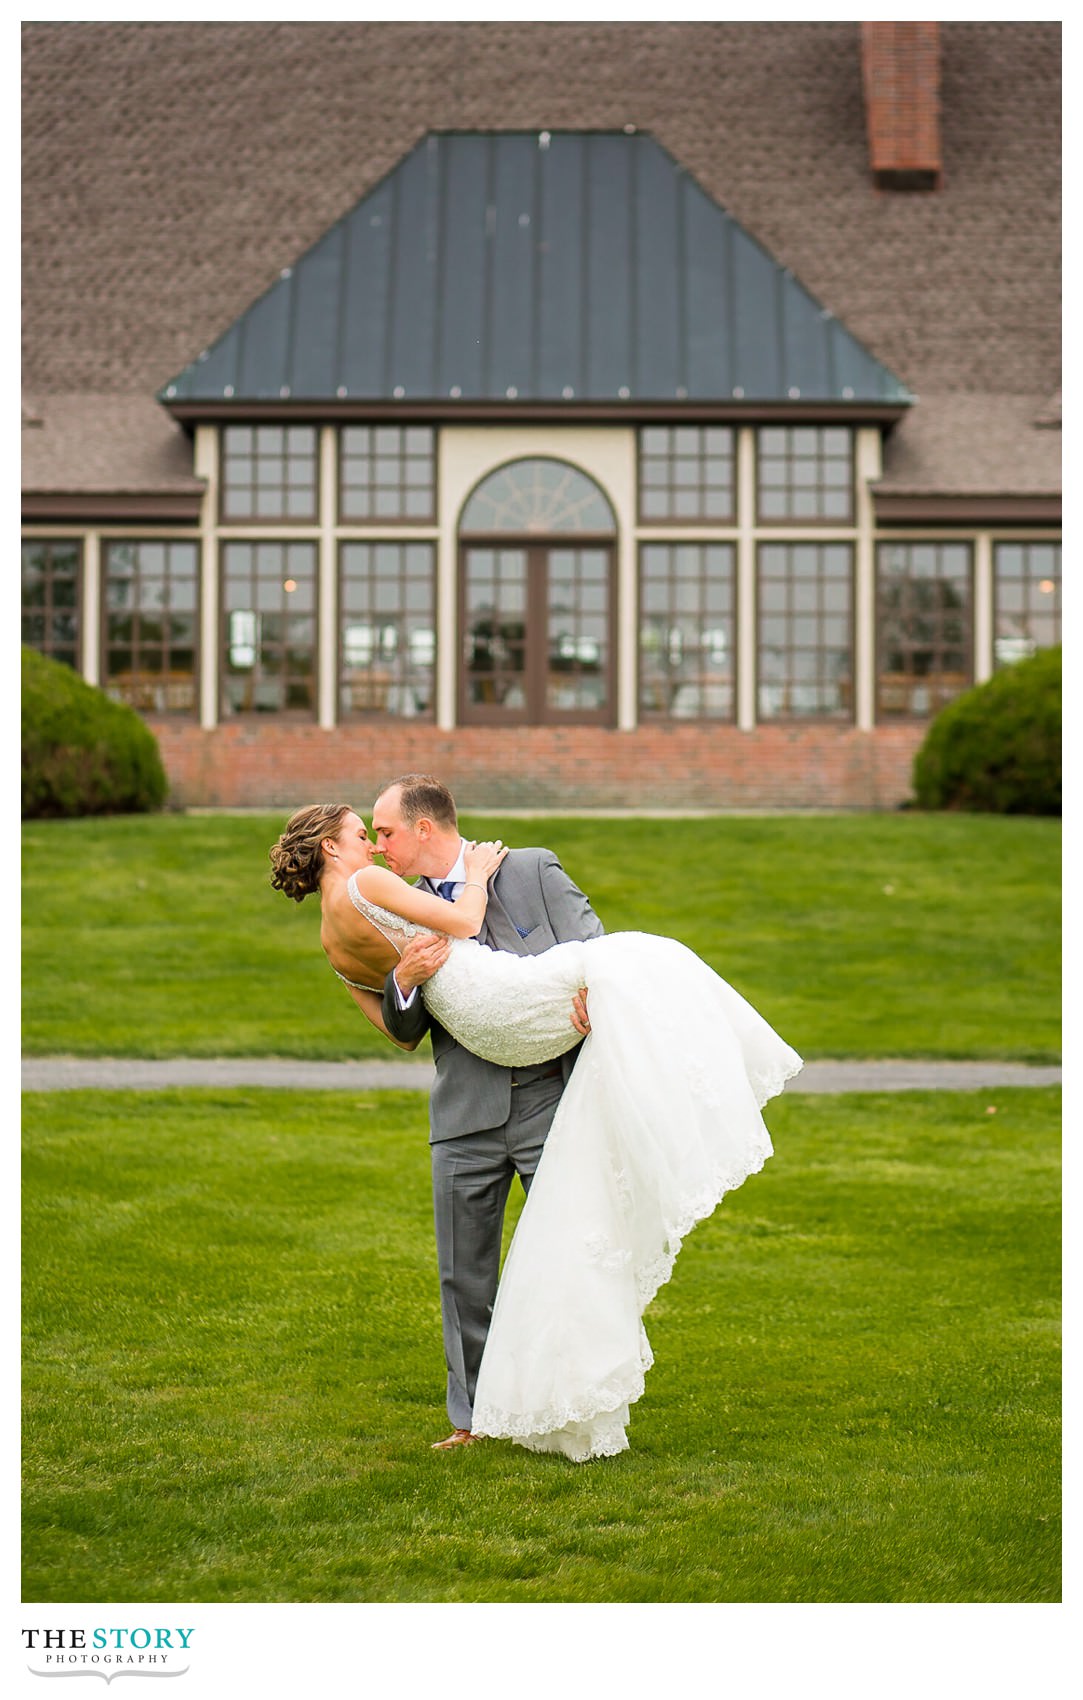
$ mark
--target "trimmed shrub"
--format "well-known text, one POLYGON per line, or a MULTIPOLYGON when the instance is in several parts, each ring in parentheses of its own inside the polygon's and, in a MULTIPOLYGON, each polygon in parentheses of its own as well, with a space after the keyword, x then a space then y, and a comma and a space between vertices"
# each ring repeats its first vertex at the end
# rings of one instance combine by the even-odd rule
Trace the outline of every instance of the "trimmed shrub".
POLYGON ((1008 814, 1061 815, 1061 650, 1059 646, 1042 651, 997 673, 990 680, 959 695, 936 716, 914 761, 913 782, 919 808, 950 809, 1008 814))
POLYGON ((22 656, 22 814, 25 819, 147 812, 160 808, 169 790, 156 739, 139 715, 129 707, 113 702, 99 689, 88 684, 68 666, 23 645, 22 656))

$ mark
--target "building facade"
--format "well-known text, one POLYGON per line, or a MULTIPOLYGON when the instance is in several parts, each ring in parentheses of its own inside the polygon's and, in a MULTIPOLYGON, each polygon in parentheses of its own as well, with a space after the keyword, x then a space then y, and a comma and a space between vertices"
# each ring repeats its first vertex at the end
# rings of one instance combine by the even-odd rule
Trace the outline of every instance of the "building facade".
POLYGON ((960 690, 1060 637, 1057 181, 1055 150, 1060 36, 1054 25, 28 25, 26 30, 27 286, 22 635, 145 715, 158 737, 176 805, 279 806, 327 794, 364 800, 397 771, 436 770, 473 806, 896 807, 908 798, 910 763, 932 714, 960 690), (178 122, 159 102, 181 72, 215 143, 241 150, 171 169, 178 122), (68 125, 44 118, 62 73, 105 86, 111 55, 111 99, 68 125), (981 142, 1008 63, 1017 71, 1008 147, 981 142), (675 79, 695 67, 702 130, 678 123, 675 79), (53 280, 61 232, 54 220, 74 194, 75 250, 53 280), (211 227, 194 255, 189 194, 198 179, 211 227), (233 210, 232 248, 218 269, 214 208, 233 210), (805 151, 755 165, 762 134, 805 151), (711 93, 741 86, 746 97, 711 124, 711 93), (123 264, 143 236, 147 265, 134 279, 123 264), (315 114, 338 112, 331 155, 315 114), (80 230, 79 190, 93 200, 93 230, 80 230), (367 96, 356 115, 340 105, 350 86, 367 96))

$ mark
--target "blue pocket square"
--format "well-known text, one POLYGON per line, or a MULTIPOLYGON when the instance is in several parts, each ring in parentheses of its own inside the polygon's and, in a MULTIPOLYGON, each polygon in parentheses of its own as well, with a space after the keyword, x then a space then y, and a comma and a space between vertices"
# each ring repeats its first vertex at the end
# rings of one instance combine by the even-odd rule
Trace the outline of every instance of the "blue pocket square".
POLYGON ((532 929, 527 929, 516 925, 515 929, 521 938, 525 939, 528 935, 528 932, 532 929))

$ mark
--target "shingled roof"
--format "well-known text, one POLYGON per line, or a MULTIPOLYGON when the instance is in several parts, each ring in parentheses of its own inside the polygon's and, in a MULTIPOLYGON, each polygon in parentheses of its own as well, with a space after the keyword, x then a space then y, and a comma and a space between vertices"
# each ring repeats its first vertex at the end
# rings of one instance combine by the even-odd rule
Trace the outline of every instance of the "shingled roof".
MULTIPOLYGON (((427 131, 647 131, 708 196, 919 399, 888 440, 884 483, 898 474, 942 488, 1010 489, 1024 463, 1037 484, 1056 479, 1058 433, 1028 422, 1060 384, 1059 244, 1060 30, 1056 23, 945 23, 940 26, 943 189, 933 193, 876 193, 869 174, 858 23, 34 23, 24 27, 24 382, 33 395, 150 397, 223 334, 277 279, 416 149, 427 131), (956 422, 1000 416, 1004 430, 963 434, 948 425, 947 397, 956 422), (1022 457, 1010 421, 1029 434, 1022 457)), ((168 456, 174 428, 162 410, 157 453, 168 456)), ((133 452, 129 477, 159 477, 133 452)), ((66 477, 59 465, 34 470, 36 480, 66 477)))
POLYGON ((1062 433, 1048 397, 1032 395, 928 393, 888 437, 885 447, 883 476, 874 489, 878 515, 884 522, 900 515, 915 516, 915 498, 923 498, 926 517, 963 519, 988 517, 989 494, 1011 504, 1013 518, 1056 521, 1060 511, 1062 433), (983 498, 984 515, 975 505, 975 498, 983 498))
POLYGON ((57 467, 64 467, 64 489, 84 499, 113 493, 154 495, 172 501, 179 516, 196 515, 205 482, 193 476, 191 444, 182 429, 169 420, 151 397, 88 394, 24 396, 22 427, 22 483, 25 513, 33 497, 55 488, 57 467))

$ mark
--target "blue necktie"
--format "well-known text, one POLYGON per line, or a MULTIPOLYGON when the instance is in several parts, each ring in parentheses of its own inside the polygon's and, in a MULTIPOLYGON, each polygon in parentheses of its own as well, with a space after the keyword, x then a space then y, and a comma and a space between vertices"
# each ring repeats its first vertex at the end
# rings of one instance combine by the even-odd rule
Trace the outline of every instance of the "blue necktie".
MULTIPOLYGON (((459 882, 452 880, 445 880, 436 885, 435 890, 440 897, 448 901, 454 901, 453 893, 455 884, 459 882)), ((528 930, 516 925, 516 930, 521 938, 526 938, 528 930)))

